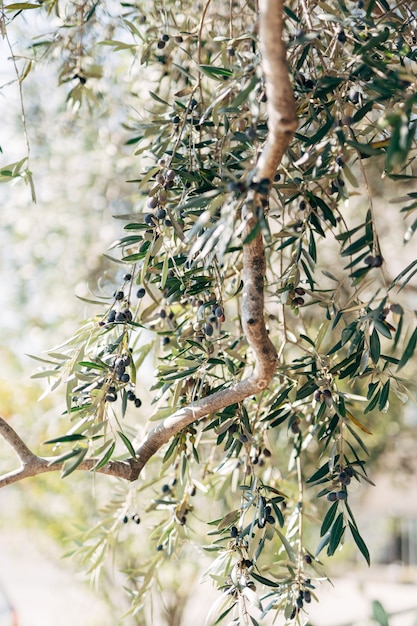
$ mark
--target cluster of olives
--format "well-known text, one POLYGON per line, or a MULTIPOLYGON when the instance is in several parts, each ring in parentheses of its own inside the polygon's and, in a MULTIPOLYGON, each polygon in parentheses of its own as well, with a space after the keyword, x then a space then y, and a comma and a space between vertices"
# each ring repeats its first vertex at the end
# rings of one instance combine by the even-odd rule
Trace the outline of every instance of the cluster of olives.
MULTIPOLYGON (((112 380, 119 383, 118 387, 126 385, 132 381, 130 375, 126 370, 131 364, 131 358, 130 354, 125 354, 115 358, 112 367, 113 373, 112 380)), ((115 384, 111 384, 108 389, 105 398, 106 402, 115 402, 118 397, 117 389, 115 384)), ((127 391, 127 399, 135 404, 135 407, 139 408, 142 404, 141 399, 137 397, 132 388, 127 391)))
POLYGON ((163 159, 159 162, 162 167, 160 171, 156 176, 156 181, 158 185, 152 192, 147 201, 147 208, 152 212, 144 213, 144 222, 151 230, 159 224, 163 224, 168 227, 172 226, 172 223, 167 214, 166 206, 168 199, 168 190, 174 186, 174 181, 176 174, 175 170, 163 167, 167 164, 163 159))
POLYGON ((333 405, 333 401, 332 394, 331 390, 327 388, 323 389, 316 389, 314 392, 313 396, 315 401, 319 403, 325 402, 328 407, 330 407, 333 405))
POLYGON ((311 604, 311 590, 307 587, 314 588, 311 584, 311 580, 306 578, 304 582, 305 586, 304 589, 300 589, 295 600, 295 604, 292 611, 290 618, 291 620, 295 619, 295 618, 304 605, 304 603, 311 604))
POLYGON ((197 320, 193 325, 193 329, 196 334, 196 338, 200 339, 212 337, 216 328, 218 328, 220 323, 224 322, 225 320, 224 308, 216 300, 213 294, 210 294, 208 303, 207 304, 200 298, 195 298, 191 299, 191 305, 198 309, 196 314, 197 320), (209 305, 211 305, 210 314, 206 317, 205 317, 209 309, 209 305))
POLYGON ((348 496, 346 487, 351 483, 351 480, 354 475, 354 469, 350 466, 343 467, 337 466, 336 470, 337 472, 336 479, 339 484, 339 488, 337 491, 333 490, 327 494, 327 500, 331 502, 339 501, 346 501, 348 496))
MULTIPOLYGON (((123 289, 123 288, 116 290, 113 294, 114 300, 114 304, 108 313, 105 321, 101 321, 100 325, 119 323, 124 323, 132 321, 133 317, 130 310, 130 306, 123 289)), ((132 273, 126 273, 123 277, 124 284, 132 281, 132 273)))
MULTIPOLYGON (((170 40, 170 36, 169 35, 165 33, 160 38, 157 42, 157 46, 158 50, 160 50, 164 49, 170 40)), ((182 35, 178 34, 173 37, 173 41, 178 44, 182 43, 184 40, 182 35)))
POLYGON ((305 301, 303 297, 306 293, 304 288, 300 287, 291 287, 288 291, 288 302, 292 308, 298 308, 303 305, 304 305, 305 301))
POLYGON ((258 528, 262 529, 263 528, 268 524, 274 525, 276 520, 275 521, 275 517, 272 514, 272 509, 271 505, 267 504, 265 505, 263 509, 262 516, 259 516, 257 523, 258 528))
POLYGON ((125 524, 129 523, 129 519, 138 525, 140 524, 141 520, 138 514, 136 513, 132 515, 131 515, 130 519, 126 514, 121 521, 125 524))
POLYGON ((268 448, 261 449, 258 447, 256 447, 252 449, 251 453, 250 460, 253 465, 258 465, 261 467, 265 464, 264 458, 267 458, 271 457, 271 452, 268 448))

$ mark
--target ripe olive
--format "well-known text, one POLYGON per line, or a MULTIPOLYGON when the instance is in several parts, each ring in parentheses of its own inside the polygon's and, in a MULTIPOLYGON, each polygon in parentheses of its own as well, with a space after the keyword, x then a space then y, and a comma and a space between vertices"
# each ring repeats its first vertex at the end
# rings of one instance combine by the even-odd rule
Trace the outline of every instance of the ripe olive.
POLYGON ((148 198, 147 203, 148 208, 153 209, 157 207, 158 203, 158 201, 156 197, 154 196, 152 196, 148 198))
POLYGON ((116 317, 116 312, 113 308, 109 313, 108 315, 107 322, 110 323, 114 322, 116 317))
POLYGON ((204 331, 207 336, 212 336, 214 331, 213 325, 210 323, 206 323, 204 327, 204 331))

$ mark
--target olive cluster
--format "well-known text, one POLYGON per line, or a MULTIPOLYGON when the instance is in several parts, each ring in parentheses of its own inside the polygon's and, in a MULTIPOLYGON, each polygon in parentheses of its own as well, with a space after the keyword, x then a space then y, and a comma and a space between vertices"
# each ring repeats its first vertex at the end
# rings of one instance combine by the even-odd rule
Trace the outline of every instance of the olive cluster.
POLYGON ((330 407, 333 405, 333 401, 332 394, 331 390, 327 388, 323 389, 316 389, 314 392, 313 396, 315 401, 320 403, 325 402, 328 407, 330 407))
POLYGON ((261 467, 265 464, 264 458, 268 458, 271 457, 271 452, 269 449, 265 448, 262 449, 258 447, 254 447, 251 451, 251 453, 250 460, 253 465, 258 465, 261 467))
POLYGON ((290 617, 291 620, 295 619, 295 618, 304 605, 304 603, 309 604, 312 598, 310 589, 314 589, 314 587, 311 583, 311 579, 307 578, 303 580, 303 588, 300 588, 295 599, 295 603, 290 617))
POLYGON ((123 518, 122 521, 125 525, 126 524, 129 522, 129 519, 138 525, 140 524, 141 520, 138 514, 136 513, 135 513, 129 518, 126 514, 123 518))
POLYGON ((220 324, 225 321, 224 308, 216 300, 214 294, 210 294, 209 300, 206 304, 202 298, 191 298, 190 302, 193 307, 197 308, 196 319, 193 328, 197 339, 202 339, 212 337, 216 328, 218 329, 220 324), (210 314, 206 314, 208 310, 210 314))
MULTIPOLYGON (((118 387, 126 385, 131 382, 131 377, 127 370, 127 369, 131 364, 131 358, 130 354, 125 354, 115 358, 112 367, 112 380, 118 383, 118 387)), ((111 384, 108 389, 105 398, 106 402, 115 402, 118 397, 117 389, 115 384, 111 384)), ((137 397, 132 388, 127 391, 127 399, 135 404, 135 407, 139 408, 142 404, 141 399, 137 397)))
MULTIPOLYGON (((124 323, 132 321, 133 318, 128 299, 123 288, 117 290, 113 293, 114 303, 112 307, 108 313, 105 321, 100 322, 100 325, 118 323, 124 323)), ((129 283, 132 279, 132 273, 126 273, 123 277, 124 283, 129 283)))
POLYGON ((165 167, 166 161, 162 159, 160 161, 161 169, 156 176, 157 185, 152 191, 147 201, 147 209, 151 211, 144 214, 144 223, 152 229, 161 223, 168 227, 172 226, 172 222, 167 215, 166 205, 168 200, 168 193, 170 188, 174 187, 174 180, 176 176, 176 172, 173 170, 165 167))
POLYGON ((351 480, 354 475, 354 469, 350 466, 343 467, 337 466, 336 469, 337 475, 336 473, 335 479, 338 484, 338 491, 333 490, 327 494, 327 500, 331 502, 339 501, 346 501, 348 496, 346 487, 351 483, 351 480))
POLYGON ((305 301, 303 297, 306 293, 304 288, 300 287, 294 287, 293 285, 289 285, 287 291, 288 297, 287 301, 290 305, 294 309, 304 305, 305 301))
MULTIPOLYGON (((156 45, 158 50, 161 50, 165 48, 170 40, 170 36, 168 34, 164 33, 157 42, 156 45)), ((182 35, 178 34, 171 39, 176 43, 179 44, 183 42, 184 40, 182 35)))
POLYGON ((275 518, 272 514, 272 506, 269 504, 264 496, 261 496, 259 506, 259 514, 257 520, 257 525, 260 529, 264 528, 267 524, 271 524, 271 525, 275 524, 275 518))

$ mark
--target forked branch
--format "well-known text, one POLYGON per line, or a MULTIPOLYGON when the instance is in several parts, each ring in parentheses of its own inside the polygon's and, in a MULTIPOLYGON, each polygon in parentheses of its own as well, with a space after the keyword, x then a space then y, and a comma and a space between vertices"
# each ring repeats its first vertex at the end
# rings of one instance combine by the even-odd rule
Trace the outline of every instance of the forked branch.
MULTIPOLYGON (((269 338, 264 319, 264 285, 266 262, 262 235, 259 231, 256 236, 243 246, 242 279, 243 283, 241 315, 243 330, 253 354, 254 364, 253 370, 247 378, 178 410, 160 423, 148 433, 136 450, 136 458, 124 462, 112 461, 97 471, 135 481, 149 459, 171 438, 191 423, 256 394, 267 388, 276 370, 278 357, 274 346, 269 338)), ((262 64, 268 101, 268 138, 258 161, 254 178, 255 182, 265 181, 259 187, 264 194, 265 186, 270 185, 297 126, 293 91, 288 72, 283 34, 283 0, 259 0, 259 33, 262 56, 262 64)), ((48 459, 39 458, 30 451, 5 421, 0 419, 0 432, 15 450, 22 461, 22 467, 0 479, 0 487, 25 477, 61 468, 60 464, 52 465, 48 459)), ((243 239, 256 227, 261 200, 260 192, 251 190, 248 194, 242 214, 245 224, 243 239)), ((80 464, 77 469, 93 469, 95 460, 87 460, 80 464)))

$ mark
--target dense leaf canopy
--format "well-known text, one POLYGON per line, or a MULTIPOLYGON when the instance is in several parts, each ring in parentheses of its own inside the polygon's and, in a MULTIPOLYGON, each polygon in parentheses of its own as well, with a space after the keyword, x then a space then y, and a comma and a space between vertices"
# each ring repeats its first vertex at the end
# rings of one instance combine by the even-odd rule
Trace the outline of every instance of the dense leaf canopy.
MULTIPOLYGON (((126 523, 141 519, 148 548, 146 557, 132 556, 127 573, 134 614, 144 605, 155 578, 164 587, 162 570, 168 559, 186 553, 189 541, 203 547, 212 558, 206 572, 221 592, 206 623, 260 624, 267 613, 277 611, 301 624, 323 571, 319 557, 334 554, 345 541, 354 544, 369 564, 370 555, 349 502, 350 484, 369 482, 366 466, 374 428, 377 436, 413 394, 411 375, 417 339, 414 285, 417 263, 407 245, 417 228, 416 108, 417 28, 413 3, 381 0, 327 2, 287 1, 282 14, 290 83, 281 82, 281 92, 269 74, 268 25, 259 29, 257 3, 247 0, 197 3, 186 0, 115 2, 46 2, 4 4, 0 18, 21 91, 26 132, 32 121, 25 118, 24 80, 36 80, 37 67, 48 61, 57 73, 63 100, 87 125, 104 126, 115 101, 134 164, 120 176, 130 178, 131 193, 113 228, 118 237, 106 254, 103 274, 89 299, 91 316, 72 337, 50 351, 38 376, 48 380, 50 390, 65 389, 68 430, 49 442, 56 454, 52 463, 23 450, 24 476, 61 468, 64 477, 82 468, 129 479, 115 487, 104 517, 78 551, 90 570, 100 569, 126 523), (299 125, 273 176, 262 175, 267 146, 284 117, 276 122, 272 115, 291 99, 299 125), (31 40, 25 51, 16 51, 11 34, 17 23, 31 40), (258 319, 244 307, 257 296, 264 308, 258 319), (272 364, 271 376, 259 366, 266 354, 272 364)), ((22 179, 34 186, 28 155, 1 170, 1 182, 22 179)), ((22 453, 22 449, 4 424, 1 433, 22 453)), ((4 484, 24 477, 16 472, 2 478, 4 484)))

